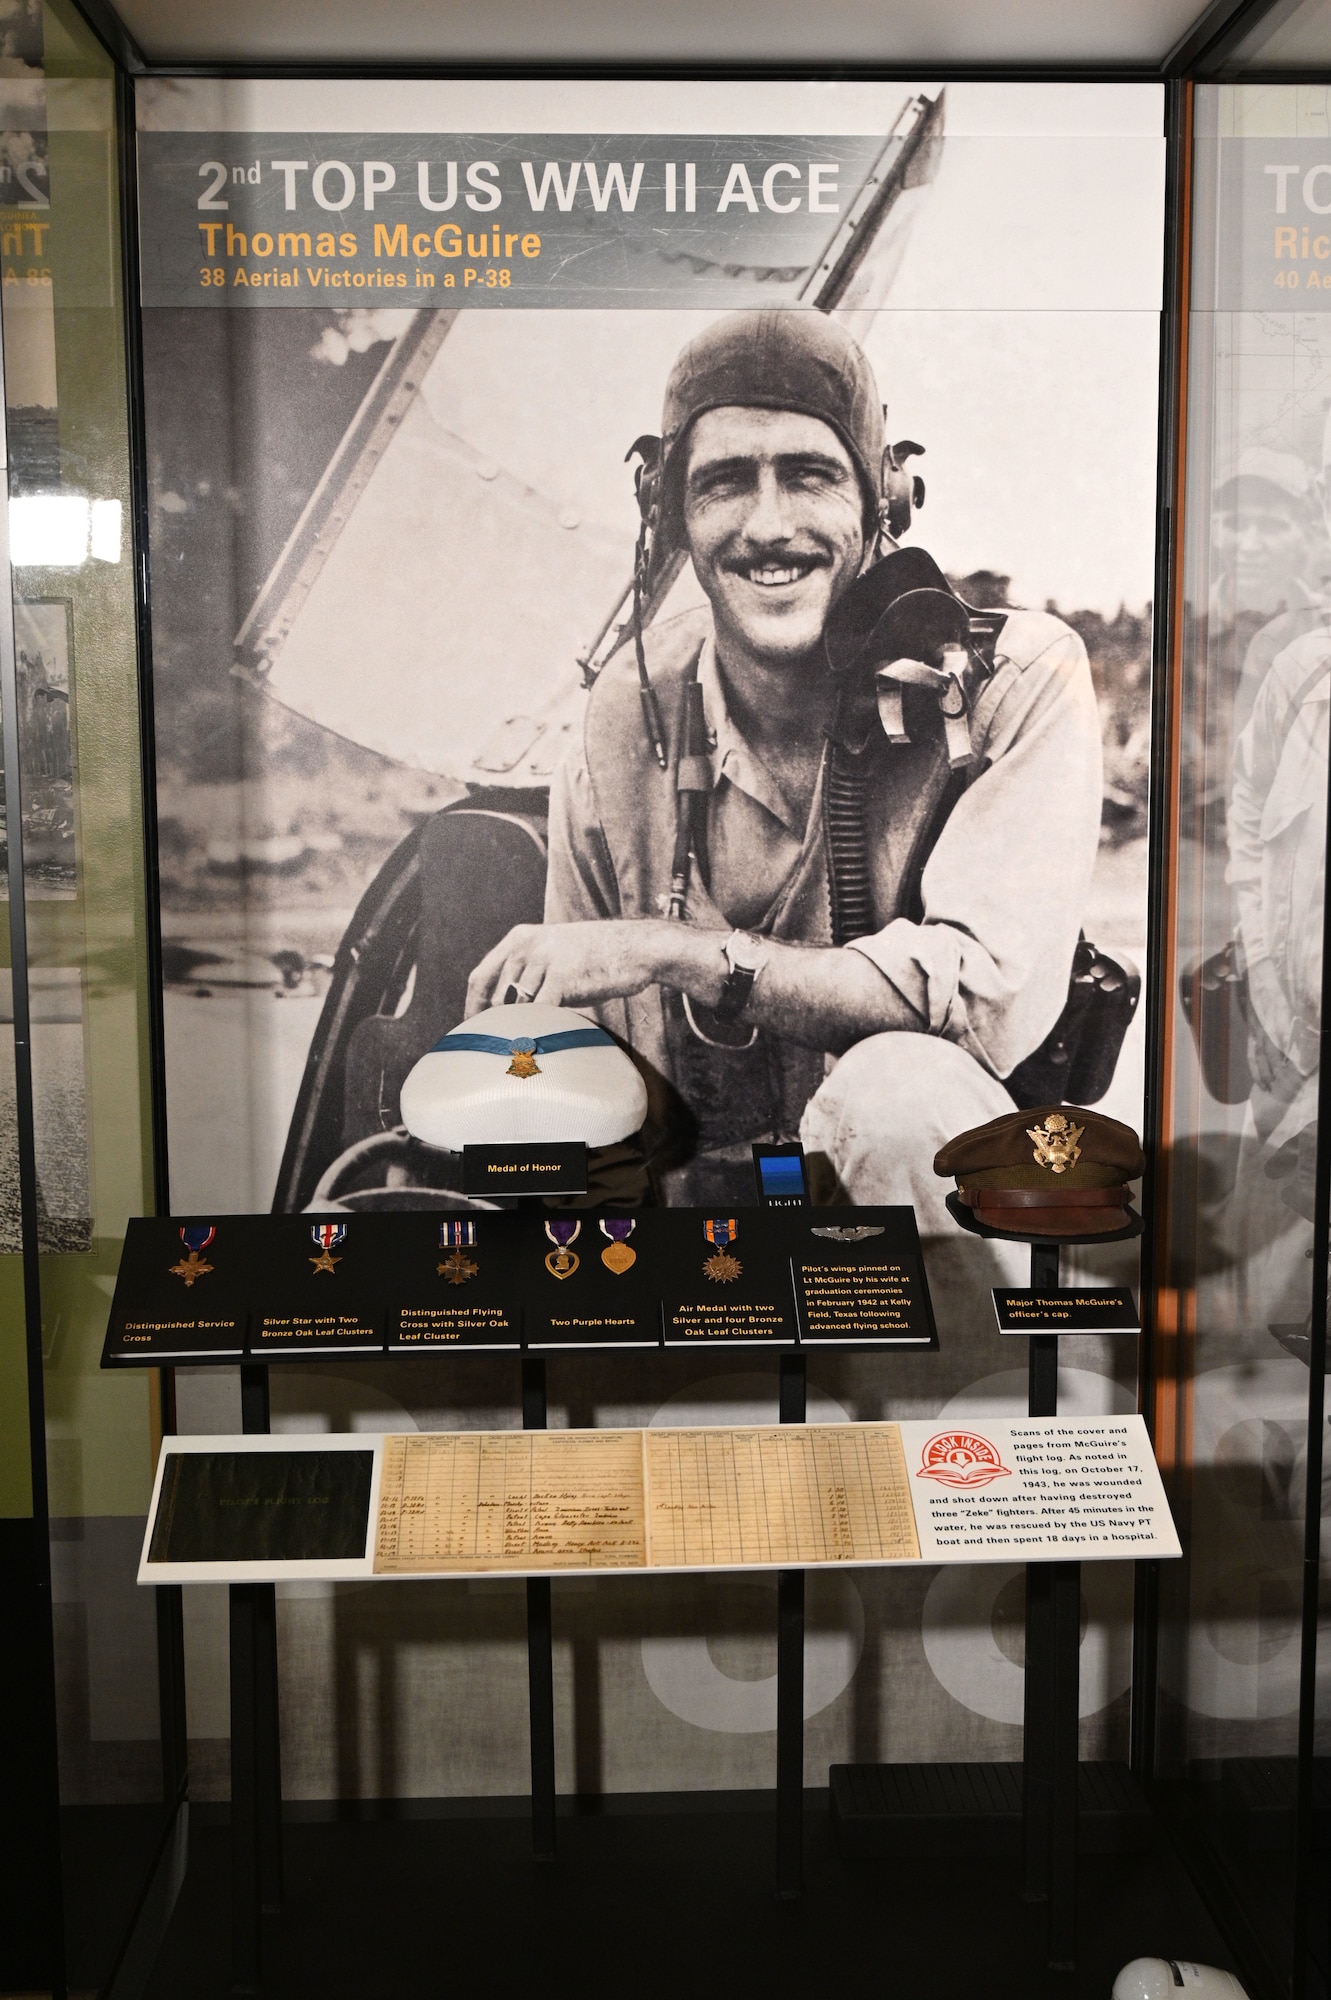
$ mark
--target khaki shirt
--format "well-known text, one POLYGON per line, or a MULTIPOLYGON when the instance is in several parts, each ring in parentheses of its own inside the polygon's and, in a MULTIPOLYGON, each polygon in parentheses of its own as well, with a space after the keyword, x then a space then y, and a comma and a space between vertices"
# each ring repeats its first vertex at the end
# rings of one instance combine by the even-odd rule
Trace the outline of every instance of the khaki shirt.
POLYGON ((1282 1051, 1305 1075, 1315 1069, 1320 998, 1328 759, 1328 715, 1331 710, 1331 633, 1324 626, 1297 639, 1276 658, 1257 695, 1250 718, 1237 742, 1229 814, 1229 878, 1235 893, 1241 937, 1249 964, 1270 958, 1295 1018, 1292 1047, 1282 1051))
MULTIPOLYGON (((1041 1043, 1061 1012, 1098 846, 1102 791, 1099 718, 1085 651, 1078 634, 1052 615, 1016 611, 1007 618, 997 641, 993 674, 980 688, 971 719, 972 778, 934 837, 949 774, 935 705, 904 747, 882 740, 870 749, 865 792, 876 928, 846 947, 871 960, 909 1006, 920 1031, 952 1039, 997 1077, 1006 1075, 1041 1043)), ((701 609, 652 628, 646 636, 648 667, 662 705, 673 768, 660 773, 645 737, 631 648, 610 663, 589 697, 582 740, 572 747, 552 787, 546 921, 665 915, 673 850, 676 722, 684 684, 698 672, 709 730, 712 788, 708 804, 708 847, 717 877, 745 887, 719 908, 695 870, 687 920, 728 933, 735 926, 810 945, 832 942, 822 773, 803 824, 728 712, 709 613, 701 609)), ((650 1063, 677 1075, 660 988, 595 1010, 650 1063)), ((778 1094, 795 1099, 826 1070, 819 1050, 816 1073, 796 1063, 778 1094)), ((777 1126, 797 1124, 803 1102, 785 1102, 777 1126)))

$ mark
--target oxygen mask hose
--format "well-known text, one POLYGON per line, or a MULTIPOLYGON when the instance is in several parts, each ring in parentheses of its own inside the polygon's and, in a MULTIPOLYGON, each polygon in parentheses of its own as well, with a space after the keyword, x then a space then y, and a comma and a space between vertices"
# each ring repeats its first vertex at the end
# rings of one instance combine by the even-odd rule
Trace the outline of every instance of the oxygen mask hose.
POLYGON ((672 868, 668 913, 670 920, 684 920, 694 858, 700 846, 702 810, 711 785, 711 772, 707 754, 706 727, 701 684, 695 675, 685 686, 681 722, 681 745, 676 777, 676 834, 672 868))
POLYGON ((635 550, 632 595, 632 626, 641 702, 648 735, 657 762, 662 772, 669 768, 662 721, 656 694, 648 673, 643 637, 643 585, 648 565, 647 530, 645 522, 640 530, 635 550))

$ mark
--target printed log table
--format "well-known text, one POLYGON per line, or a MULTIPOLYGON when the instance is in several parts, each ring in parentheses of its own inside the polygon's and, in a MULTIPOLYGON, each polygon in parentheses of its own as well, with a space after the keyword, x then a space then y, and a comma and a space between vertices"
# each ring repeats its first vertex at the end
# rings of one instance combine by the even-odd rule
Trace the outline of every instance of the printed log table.
POLYGON ((919 1554, 899 1429, 889 1424, 870 1428, 832 1425, 647 1431, 648 1546, 652 1565, 672 1568, 912 1560, 919 1554))
POLYGON ((478 1570, 642 1567, 645 1559, 642 1444, 637 1431, 567 1432, 392 1436, 385 1443, 375 1563, 378 1573, 478 1570))

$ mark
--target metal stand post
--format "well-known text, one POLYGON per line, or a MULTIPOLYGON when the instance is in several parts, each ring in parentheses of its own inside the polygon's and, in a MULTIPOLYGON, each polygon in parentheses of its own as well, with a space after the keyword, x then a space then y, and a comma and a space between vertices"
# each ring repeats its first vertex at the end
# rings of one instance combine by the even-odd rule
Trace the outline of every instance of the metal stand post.
MULTIPOLYGON (((805 1571, 783 1569, 778 1576, 777 1662, 777 1890, 781 1900, 794 1901, 802 1894, 803 1848, 803 1711, 804 1683, 805 1571)), ((807 1386, 805 1356, 799 1351, 780 1358, 779 1417, 780 1423, 804 1423, 806 1414, 807 1386)))
MULTIPOLYGON (((1026 1637, 1023 1766, 1023 1887, 1026 1900, 1048 1902, 1050 1967, 1061 1970, 1075 1969, 1080 1611, 1080 1564, 1040 1563, 1026 1566, 1026 1637)), ((1029 1341, 1028 1413, 1035 1418, 1058 1414, 1058 1335, 1035 1335, 1029 1341)), ((1031 1249, 1031 1290, 1039 1293, 1058 1289, 1060 1251, 1056 1243, 1034 1243, 1031 1249)))
POLYGON ((257 1996, 261 1991, 261 1896, 258 1826, 255 1629, 255 1598, 262 1585, 232 1584, 229 1592, 230 1626, 231 1815, 232 1994, 257 1996))
MULTIPOLYGON (((249 1994, 261 1991, 261 1916, 280 1911, 283 1891, 282 1817, 277 1646, 274 1585, 248 1584, 230 1587, 232 1935, 233 1939, 233 1993, 249 1994)), ((242 1430, 247 1434, 266 1434, 270 1428, 268 1369, 261 1363, 241 1366, 242 1430)))
MULTIPOLYGON (((529 1578, 526 1585, 532 1799, 532 1838, 534 1854, 540 1859, 553 1860, 556 1850, 556 1793, 551 1593, 550 1578, 529 1578)), ((522 1413, 524 1430, 544 1430, 547 1426, 547 1396, 545 1360, 538 1357, 522 1358, 522 1413)))

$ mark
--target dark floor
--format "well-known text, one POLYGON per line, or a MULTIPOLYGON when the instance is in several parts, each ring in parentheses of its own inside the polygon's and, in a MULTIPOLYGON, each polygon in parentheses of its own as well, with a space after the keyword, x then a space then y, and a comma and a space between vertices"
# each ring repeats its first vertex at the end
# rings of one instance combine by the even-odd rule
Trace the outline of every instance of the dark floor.
MULTIPOLYGON (((1213 1923, 1162 1835, 1151 1853, 1086 1859, 1082 1868, 1079 1970, 1056 1978, 1042 1971, 1042 1911, 1019 1901, 1017 1862, 961 1858, 888 1864, 840 1860, 824 1803, 807 1814, 806 1894, 796 1905, 780 1905, 773 1890, 774 1819, 759 1809, 657 1811, 560 1819, 558 1861, 536 1864, 524 1818, 481 1816, 361 1823, 289 1823, 286 1832, 287 1903, 269 1938, 265 1992, 277 2000, 400 2000, 400 1996, 576 1993, 579 2000, 642 2000, 647 1997, 784 2000, 859 1990, 893 2000, 1037 2000, 1044 1994, 1109 2000, 1115 1974, 1134 1955, 1169 1955, 1234 1969, 1213 1923)), ((148 2000, 209 2000, 229 1994, 228 1841, 226 1825, 195 1813, 186 1880, 147 1991, 148 2000)))

